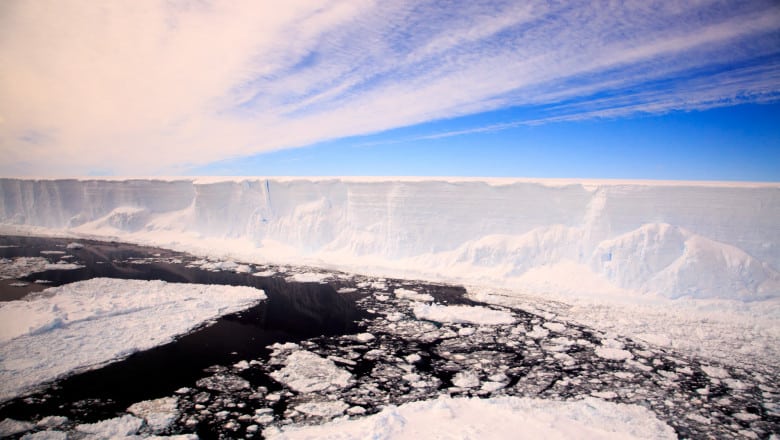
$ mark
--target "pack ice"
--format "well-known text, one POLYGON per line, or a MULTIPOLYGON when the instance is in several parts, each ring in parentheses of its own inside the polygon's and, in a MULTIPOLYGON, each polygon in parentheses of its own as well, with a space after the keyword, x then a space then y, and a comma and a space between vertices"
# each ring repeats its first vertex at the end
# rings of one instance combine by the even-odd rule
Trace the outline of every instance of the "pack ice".
POLYGON ((5 232, 19 229, 115 238, 194 251, 220 252, 251 259, 335 265, 349 270, 376 271, 397 275, 531 289, 547 292, 609 293, 616 291, 658 295, 669 298, 715 298, 747 301, 780 297, 780 184, 668 182, 602 182, 397 178, 249 178, 241 180, 198 179, 164 180, 34 180, 0 179, 0 224, 5 232))

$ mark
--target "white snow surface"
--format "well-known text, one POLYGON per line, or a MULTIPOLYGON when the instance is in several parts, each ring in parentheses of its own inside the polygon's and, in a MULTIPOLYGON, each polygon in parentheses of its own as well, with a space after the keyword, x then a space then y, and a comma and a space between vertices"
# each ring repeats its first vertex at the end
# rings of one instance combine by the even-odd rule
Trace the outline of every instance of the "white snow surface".
POLYGON ((135 352, 166 343, 211 319, 246 308, 265 298, 264 291, 248 287, 168 283, 161 281, 126 280, 98 278, 50 288, 28 299, 0 303, 0 401, 7 400, 70 372, 96 368, 108 362, 123 358, 135 352))
POLYGON ((676 439, 672 428, 660 421, 647 409, 634 405, 616 404, 589 397, 583 400, 566 402, 514 397, 502 397, 487 399, 442 397, 436 400, 409 403, 399 406, 389 406, 377 414, 352 420, 342 418, 323 425, 275 428, 266 429, 262 434, 270 439, 370 439, 383 440, 436 438, 441 439, 567 439, 576 438, 621 440, 626 439, 676 439))

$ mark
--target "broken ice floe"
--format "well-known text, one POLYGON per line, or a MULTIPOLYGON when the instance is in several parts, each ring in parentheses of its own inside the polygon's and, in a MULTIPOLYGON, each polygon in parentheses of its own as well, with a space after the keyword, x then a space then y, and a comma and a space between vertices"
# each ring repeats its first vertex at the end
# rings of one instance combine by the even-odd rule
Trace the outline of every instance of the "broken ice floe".
POLYGON ((350 384, 352 377, 350 373, 336 366, 332 361, 305 350, 291 352, 282 362, 285 367, 272 373, 271 377, 297 391, 303 393, 343 388, 350 384))
POLYGON ((0 303, 0 349, 4 354, 0 360, 0 400, 6 400, 30 389, 80 368, 95 368, 104 363, 124 357, 134 352, 163 344, 213 318, 249 307, 265 297, 264 292, 255 288, 214 285, 180 284, 150 281, 108 279, 91 279, 45 290, 45 294, 29 300, 0 303))
POLYGON ((497 310, 486 307, 478 306, 470 306, 456 305, 452 306, 433 304, 430 305, 424 304, 414 306, 414 313, 416 318, 445 323, 461 323, 491 325, 510 324, 515 322, 515 319, 510 312, 503 310, 497 310))

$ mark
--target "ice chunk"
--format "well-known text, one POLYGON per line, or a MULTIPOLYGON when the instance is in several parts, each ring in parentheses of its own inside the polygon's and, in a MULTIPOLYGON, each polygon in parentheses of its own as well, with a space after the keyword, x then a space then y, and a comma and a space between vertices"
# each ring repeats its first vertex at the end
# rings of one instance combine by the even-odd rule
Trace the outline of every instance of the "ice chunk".
POLYGON ((272 378, 296 391, 304 393, 321 391, 331 388, 340 389, 349 386, 353 378, 350 373, 338 367, 331 361, 311 352, 302 350, 290 354, 284 362, 285 367, 270 374, 272 378))
POLYGON ((529 332, 526 333, 527 336, 534 339, 541 339, 546 337, 549 335, 549 331, 546 329, 540 326, 536 325, 534 325, 533 329, 529 332))
POLYGON ((397 298, 406 299, 414 301, 427 302, 433 301, 434 299, 431 295, 423 293, 419 293, 413 290, 400 288, 394 290, 394 293, 397 298))
POLYGON ((53 430, 45 430, 38 432, 27 434, 21 437, 21 440, 65 440, 68 438, 68 434, 65 432, 53 430))
POLYGON ((69 418, 62 416, 48 416, 43 418, 35 424, 40 428, 55 428, 60 426, 67 422, 69 418))
POLYGON ((629 351, 621 349, 598 346, 595 350, 596 355, 604 359, 620 361, 618 360, 628 360, 633 359, 633 355, 629 351))
POLYGON ((91 435, 92 437, 105 439, 112 438, 119 438, 129 436, 136 434, 143 424, 143 420, 131 415, 125 415, 123 416, 114 418, 90 424, 81 424, 76 426, 75 431, 82 433, 91 435))
POLYGON ((376 338, 375 337, 374 335, 370 333, 360 333, 355 336, 355 339, 359 342, 364 343, 372 341, 376 338))
POLYGON ((21 421, 9 418, 0 421, 0 437, 9 437, 16 434, 28 431, 34 428, 33 424, 25 421, 21 421))
POLYGON ((319 283, 334 276, 332 274, 322 273, 308 272, 306 273, 297 273, 287 278, 288 281, 299 282, 308 282, 319 283))
POLYGON ((708 376, 719 379, 724 379, 730 377, 728 371, 723 368, 715 366, 709 366, 703 365, 701 368, 708 376))
POLYGON ((556 322, 546 322, 542 325, 546 328, 555 332, 561 333, 561 332, 565 331, 566 327, 564 324, 556 322))
POLYGON ((490 325, 513 324, 515 319, 509 311, 495 310, 486 307, 476 306, 465 306, 461 305, 449 306, 433 304, 432 305, 422 304, 414 307, 413 310, 416 318, 445 323, 460 323, 490 325))
POLYGON ((479 376, 475 372, 471 371, 461 371, 454 376, 452 380, 453 385, 462 388, 473 388, 479 386, 480 384, 479 376))
POLYGON ((230 393, 250 388, 250 383, 239 376, 228 374, 215 374, 215 375, 204 378, 197 381, 195 385, 214 391, 226 393, 230 393))
POLYGON ((308 402, 295 406, 296 410, 307 415, 326 418, 332 418, 343 414, 349 407, 349 405, 341 401, 325 401, 323 402, 308 402))
POLYGON ((153 432, 158 433, 165 429, 175 420, 178 415, 177 398, 166 397, 153 400, 144 401, 133 404, 127 410, 128 412, 144 419, 153 432))

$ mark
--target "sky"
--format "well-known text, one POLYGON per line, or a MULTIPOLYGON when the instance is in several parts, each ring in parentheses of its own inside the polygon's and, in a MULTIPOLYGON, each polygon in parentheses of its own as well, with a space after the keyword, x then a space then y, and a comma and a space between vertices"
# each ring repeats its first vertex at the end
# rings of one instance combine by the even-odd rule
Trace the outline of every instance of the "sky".
POLYGON ((137 2, 41 1, 0 1, 0 176, 167 175, 410 175, 780 181, 780 4, 773 0, 735 1, 402 1, 341 1, 291 0, 286 2, 155 0, 137 2))

